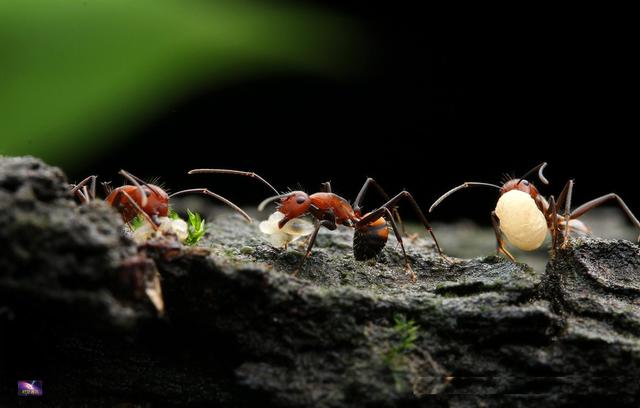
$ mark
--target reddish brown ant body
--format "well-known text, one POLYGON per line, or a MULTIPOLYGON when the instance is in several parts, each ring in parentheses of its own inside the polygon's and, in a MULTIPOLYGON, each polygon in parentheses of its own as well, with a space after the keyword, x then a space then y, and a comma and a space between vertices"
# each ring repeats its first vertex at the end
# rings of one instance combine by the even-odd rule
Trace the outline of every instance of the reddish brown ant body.
POLYGON ((571 204, 574 181, 569 180, 556 201, 552 195, 548 202, 533 184, 525 178, 537 171, 539 179, 545 184, 549 183, 542 173, 548 163, 541 163, 519 178, 508 179, 502 186, 480 182, 466 182, 444 194, 434 202, 429 211, 430 212, 446 198, 457 191, 472 186, 485 186, 497 188, 501 194, 495 209, 491 214, 492 221, 497 243, 497 252, 502 253, 511 260, 516 261, 505 247, 503 235, 517 248, 527 251, 535 250, 542 245, 546 237, 547 231, 550 231, 552 239, 552 252, 555 253, 560 242, 559 235, 563 235, 563 248, 567 245, 571 229, 583 233, 589 233, 589 228, 577 218, 607 201, 615 199, 634 225, 640 229, 640 223, 624 202, 617 194, 611 193, 592 200, 571 211, 571 204), (561 216, 557 210, 564 205, 564 212, 561 216))
MULTIPOLYGON (((188 193, 201 193, 215 198, 237 211, 248 221, 253 221, 249 215, 229 200, 204 188, 182 190, 169 195, 162 187, 154 184, 148 183, 126 171, 121 169, 120 174, 132 183, 111 189, 106 182, 102 184, 108 192, 105 201, 120 213, 125 223, 130 223, 137 215, 141 215, 155 230, 160 225, 159 218, 169 216, 169 201, 171 197, 188 193)), ((95 199, 96 195, 96 186, 97 176, 89 176, 76 185, 72 185, 71 193, 75 194, 85 203, 95 199)))
POLYGON ((314 229, 310 237, 305 254, 299 265, 299 269, 310 254, 315 243, 319 230, 322 226, 330 230, 335 230, 340 225, 355 228, 353 247, 355 259, 362 260, 371 259, 381 252, 385 245, 389 234, 388 225, 390 224, 403 253, 406 269, 414 281, 416 277, 411 267, 404 245, 402 236, 396 222, 397 216, 396 205, 403 199, 408 200, 418 217, 433 239, 438 253, 444 257, 432 228, 413 197, 409 192, 403 191, 391 198, 386 193, 374 179, 368 178, 361 189, 353 205, 342 197, 332 192, 330 182, 323 183, 322 191, 311 194, 301 191, 293 191, 282 194, 263 178, 252 172, 222 169, 193 169, 188 174, 209 173, 233 174, 257 178, 277 194, 268 198, 259 205, 258 209, 263 210, 270 202, 277 202, 277 211, 285 215, 278 223, 278 227, 282 228, 287 222, 309 214, 314 218, 314 229), (388 201, 378 208, 363 215, 361 211, 361 204, 365 194, 371 185, 388 201))
POLYGON ((118 208, 125 222, 129 222, 135 218, 140 212, 149 215, 154 222, 158 217, 164 217, 168 216, 169 208, 169 196, 163 189, 156 185, 152 184, 147 184, 140 187, 133 185, 124 185, 116 188, 106 197, 105 201, 115 208, 118 208))

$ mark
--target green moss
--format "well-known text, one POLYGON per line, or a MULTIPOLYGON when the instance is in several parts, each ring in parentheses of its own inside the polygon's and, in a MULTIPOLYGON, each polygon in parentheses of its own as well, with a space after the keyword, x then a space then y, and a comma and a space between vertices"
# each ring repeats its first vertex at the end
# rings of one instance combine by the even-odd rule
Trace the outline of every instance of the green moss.
POLYGON ((195 245, 204 235, 206 231, 205 221, 197 212, 192 212, 187 208, 188 222, 188 236, 185 242, 188 245, 195 245))
POLYGON ((244 255, 249 255, 254 253, 255 251, 254 247, 244 246, 240 248, 240 253, 244 255))
POLYGON ((139 228, 145 223, 145 219, 140 215, 136 215, 130 222, 131 229, 135 231, 135 230, 139 228))
POLYGON ((222 250, 222 255, 226 256, 227 257, 235 257, 236 253, 237 252, 233 249, 226 248, 222 250))
POLYGON ((418 330, 420 326, 416 324, 413 319, 407 320, 405 315, 399 314, 394 315, 394 324, 393 329, 394 333, 393 338, 390 344, 390 348, 385 355, 385 361, 390 367, 394 367, 402 355, 406 354, 415 348, 415 343, 418 337, 418 330))

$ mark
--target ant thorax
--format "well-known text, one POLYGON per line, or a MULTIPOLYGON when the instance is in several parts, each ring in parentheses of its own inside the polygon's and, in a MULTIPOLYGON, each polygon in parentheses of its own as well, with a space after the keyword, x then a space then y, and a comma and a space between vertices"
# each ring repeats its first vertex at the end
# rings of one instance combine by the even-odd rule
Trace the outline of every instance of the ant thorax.
POLYGON ((522 250, 531 251, 540 247, 546 238, 547 230, 547 223, 543 213, 539 209, 531 195, 519 190, 514 189, 501 195, 496 206, 495 212, 500 221, 500 229, 511 244, 522 250))

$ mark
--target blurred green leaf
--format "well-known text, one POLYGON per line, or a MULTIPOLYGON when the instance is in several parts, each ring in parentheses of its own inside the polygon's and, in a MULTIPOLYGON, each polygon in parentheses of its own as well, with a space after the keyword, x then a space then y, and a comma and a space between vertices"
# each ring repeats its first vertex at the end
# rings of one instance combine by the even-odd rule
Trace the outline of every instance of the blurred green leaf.
POLYGON ((312 9, 269 5, 265 1, 139 0, 7 0, 0 3, 0 155, 34 154, 57 164, 71 163, 77 154, 76 146, 81 146, 84 161, 113 141, 113 134, 120 135, 147 114, 158 110, 203 82, 210 84, 265 70, 283 68, 335 74, 345 69, 345 48, 352 34, 343 20, 312 9))

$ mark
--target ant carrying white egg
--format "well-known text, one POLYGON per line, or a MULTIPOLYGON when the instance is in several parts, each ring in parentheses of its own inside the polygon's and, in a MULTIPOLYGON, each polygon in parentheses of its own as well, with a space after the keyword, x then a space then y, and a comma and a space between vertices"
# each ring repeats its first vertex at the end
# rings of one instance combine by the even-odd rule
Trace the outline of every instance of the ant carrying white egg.
POLYGON ((548 163, 544 162, 533 168, 522 177, 509 179, 501 186, 495 184, 480 182, 466 182, 445 193, 432 204, 429 213, 445 199, 457 191, 472 186, 486 186, 496 188, 500 191, 500 196, 495 209, 491 214, 494 231, 496 236, 498 253, 502 253, 511 260, 516 260, 505 247, 503 236, 515 247, 525 251, 533 251, 542 246, 549 230, 552 238, 552 252, 556 251, 560 241, 559 237, 562 232, 562 247, 567 246, 569 236, 572 231, 585 234, 590 232, 589 228, 577 218, 607 201, 615 199, 620 206, 636 227, 640 230, 640 223, 625 203, 617 194, 611 193, 592 200, 571 211, 571 201, 574 183, 572 179, 566 184, 556 202, 552 195, 548 201, 540 194, 535 186, 525 178, 537 171, 539 179, 545 184, 549 184, 542 172, 548 163), (558 210, 564 206, 563 214, 559 214, 558 210))

